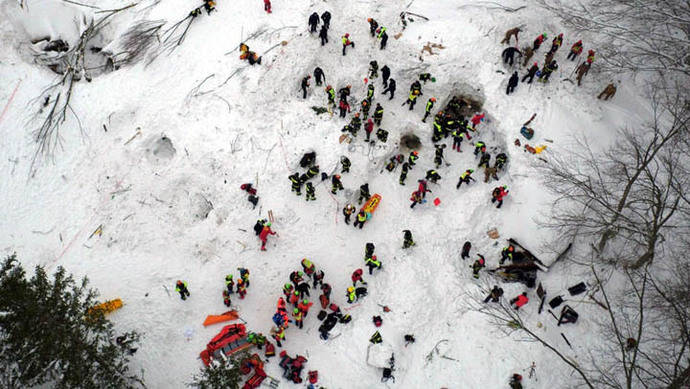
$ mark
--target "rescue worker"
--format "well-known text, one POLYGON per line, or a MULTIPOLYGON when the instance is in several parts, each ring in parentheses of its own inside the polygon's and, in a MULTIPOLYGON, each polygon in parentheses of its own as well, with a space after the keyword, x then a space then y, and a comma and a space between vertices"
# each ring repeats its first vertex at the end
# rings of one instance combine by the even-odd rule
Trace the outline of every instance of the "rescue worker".
POLYGON ((485 172, 484 170, 485 177, 483 182, 488 183, 490 178, 493 178, 498 181, 499 180, 497 176, 497 169, 494 167, 489 167, 487 163, 487 166, 485 166, 485 172))
POLYGON ((245 283, 244 282, 242 279, 238 279, 237 282, 237 292, 240 298, 240 299, 244 299, 245 296, 247 292, 245 283))
POLYGON ((605 88, 597 97, 597 99, 601 99, 603 97, 604 100, 607 100, 615 95, 617 89, 615 85, 613 83, 609 83, 605 88))
POLYGON ((277 327, 273 327, 270 332, 278 347, 282 347, 282 345, 281 341, 285 341, 285 330, 281 327, 275 328, 277 327))
POLYGON ((499 261, 499 265, 503 265, 508 258, 512 263, 513 259, 513 253, 515 249, 513 245, 512 244, 505 247, 503 248, 501 253, 501 257, 499 261))
POLYGON ((507 96, 508 95, 513 92, 514 92, 515 88, 518 84, 519 78, 518 73, 516 70, 511 77, 510 77, 506 91, 507 96))
POLYGON ((383 84, 384 88, 386 88, 388 83, 388 80, 390 76, 390 70, 387 65, 385 65, 381 68, 381 72, 383 84))
POLYGON ((374 123, 371 118, 369 118, 366 123, 365 126, 366 142, 370 141, 370 137, 371 133, 372 132, 374 127, 374 123))
POLYGON ((412 234, 410 230, 403 230, 404 238, 403 245, 403 249, 406 249, 411 247, 415 245, 416 244, 413 240, 412 234))
POLYGON ((372 79, 378 77, 378 65, 377 61, 373 60, 368 64, 370 65, 369 70, 369 78, 372 79))
POLYGON ((541 45, 546 38, 547 38, 547 34, 545 33, 543 33, 536 38, 533 43, 533 49, 534 51, 538 50, 541 45))
POLYGON ((452 149, 458 151, 456 152, 461 152, 461 145, 465 135, 461 128, 457 128, 452 132, 453 142, 452 149))
POLYGON ((315 189, 312 183, 311 182, 307 182, 305 187, 306 195, 306 201, 314 201, 316 200, 315 195, 315 189))
POLYGON ((314 177, 318 174, 320 170, 319 165, 314 165, 310 166, 306 173, 301 176, 300 177, 300 181, 303 183, 309 180, 314 177))
POLYGON ((226 288, 229 294, 232 294, 233 292, 234 285, 233 276, 232 274, 228 274, 225 278, 225 282, 226 288))
POLYGON ((510 300, 510 304, 514 306, 516 310, 527 304, 529 300, 526 292, 523 292, 523 293, 514 298, 510 300))
POLYGON ((316 67, 314 70, 314 75, 315 81, 317 86, 321 86, 323 82, 324 80, 325 82, 325 76, 322 69, 320 67, 316 67))
POLYGON ((367 201, 369 200, 371 196, 369 190, 368 183, 366 183, 360 186, 360 193, 358 201, 358 205, 362 203, 362 200, 367 201))
POLYGON ((356 137, 357 133, 361 128, 361 123, 360 114, 358 111, 351 120, 350 124, 351 128, 351 132, 354 137, 356 137))
POLYGON ((434 97, 432 97, 427 101, 425 109, 425 114, 422 120, 422 122, 425 122, 427 117, 431 114, 431 109, 432 111, 435 101, 436 103, 436 98, 434 97))
POLYGON ((337 175, 332 176, 332 187, 331 192, 334 194, 336 194, 338 190, 342 190, 344 189, 341 181, 340 180, 340 175, 335 174, 337 175))
POLYGON ((226 307, 231 307, 232 303, 231 301, 230 294, 228 291, 229 290, 223 290, 222 294, 223 298, 223 302, 226 307))
POLYGON ((323 284, 323 279, 325 275, 325 273, 321 270, 319 270, 315 272, 313 276, 313 288, 318 288, 316 287, 323 284))
POLYGON ((363 120, 367 120, 369 112, 370 106, 370 102, 368 99, 364 99, 361 103, 361 107, 360 111, 362 114, 362 118, 363 120))
POLYGON ((367 219, 366 213, 362 210, 357 214, 357 218, 353 225, 355 228, 359 226, 359 227, 361 230, 363 226, 367 219))
POLYGON ((302 313, 305 318, 308 314, 309 309, 310 309, 313 304, 313 302, 309 302, 309 300, 305 298, 299 302, 297 307, 302 313))
POLYGON ((502 288, 501 288, 496 285, 494 285, 488 296, 485 298, 484 303, 488 303, 490 299, 493 302, 498 302, 501 296, 502 296, 504 292, 502 288))
POLYGON ((302 79, 301 84, 301 88, 303 92, 303 99, 306 99, 307 95, 307 89, 309 86, 309 79, 311 79, 311 75, 308 75, 302 79))
POLYGON ((366 99, 367 99, 370 104, 372 100, 374 95, 375 88, 373 84, 374 83, 370 83, 367 88, 367 95, 366 99))
POLYGON ((476 279, 480 278, 479 277, 479 271, 483 268, 485 267, 485 260, 482 254, 477 254, 479 258, 475 261, 471 267, 473 271, 473 277, 476 279))
POLYGON ((538 64, 539 63, 535 62, 534 63, 529 69, 527 74, 523 77, 521 81, 523 82, 527 79, 529 79, 528 84, 531 84, 533 80, 534 76, 535 76, 539 69, 538 64))
POLYGON ((483 155, 486 151, 486 145, 485 143, 481 141, 477 141, 474 145, 475 146, 474 155, 477 156, 481 151, 483 155))
POLYGON ((350 112, 350 106, 347 101, 348 100, 343 100, 341 99, 339 103, 339 115, 341 118, 345 118, 346 117, 346 113, 350 112))
POLYGON ((456 186, 456 190, 457 188, 458 190, 462 183, 466 183, 468 186, 470 182, 470 180, 474 181, 474 178, 470 175, 475 171, 472 169, 468 169, 460 175, 459 180, 456 186))
POLYGON ((369 269, 369 274, 372 275, 374 269, 381 269, 382 267, 381 261, 378 260, 376 255, 373 255, 373 256, 365 258, 365 263, 366 265, 369 269))
POLYGON ((362 275, 363 275, 363 271, 360 267, 352 273, 351 278, 353 286, 354 287, 356 287, 358 282, 362 283, 363 285, 367 285, 367 282, 364 281, 362 275))
POLYGON ((551 46, 550 52, 554 53, 559 49, 563 42, 563 33, 560 33, 557 37, 553 39, 552 44, 552 48, 551 46))
POLYGON ((572 46, 570 52, 567 57, 568 60, 569 58, 572 62, 573 61, 582 53, 583 49, 583 43, 581 39, 574 44, 572 46))
POLYGON ((328 99, 328 105, 331 106, 335 106, 335 91, 331 85, 328 85, 325 89, 328 99))
POLYGON ((188 285, 186 281, 177 280, 176 285, 175 291, 179 293, 182 300, 186 300, 186 298, 190 296, 190 294, 188 290, 188 285))
POLYGON ((502 44, 507 43, 511 42, 510 41, 511 36, 514 36, 516 40, 516 45, 518 40, 518 35, 521 30, 520 27, 516 27, 506 31, 503 39, 500 43, 502 44))
POLYGON ((427 72, 428 73, 422 73, 418 75, 419 80, 425 83, 426 84, 428 80, 429 81, 435 82, 435 78, 433 78, 431 74, 427 72))
POLYGON ((528 47, 523 48, 524 53, 523 56, 523 66, 527 66, 527 65, 533 56, 534 54, 534 50, 532 47, 526 46, 528 47))
POLYGON ((353 287, 348 287, 347 289, 346 296, 347 302, 350 304, 354 303, 356 301, 356 297, 355 288, 353 287))
POLYGON ((401 172, 399 180, 400 185, 405 185, 405 181, 410 167, 408 162, 404 162, 401 168, 401 172))
POLYGON ((504 153, 499 153, 496 157, 495 168, 499 170, 502 170, 504 166, 507 161, 507 155, 504 153))
POLYGON ((418 152, 416 151, 412 151, 409 156, 408 159, 408 163, 410 168, 414 166, 415 166, 416 162, 418 159, 418 152))
POLYGON ((442 178, 438 173, 437 171, 432 169, 433 170, 428 170, 426 174, 426 179, 431 181, 431 182, 435 184, 438 180, 442 178))
POLYGON ((412 209, 418 204, 419 204, 423 203, 424 199, 422 195, 419 191, 416 191, 412 193, 410 200, 411 201, 412 201, 410 208, 412 209))
POLYGON ((380 27, 377 31, 377 39, 381 39, 380 46, 380 50, 384 50, 387 44, 388 36, 386 27, 380 27))
POLYGON ((436 166, 436 168, 438 168, 442 165, 444 158, 443 151, 447 145, 445 144, 441 144, 443 145, 435 145, 435 153, 434 162, 436 166))
POLYGON ((290 180, 292 184, 291 189, 292 192, 296 192, 297 196, 301 195, 301 187, 302 183, 299 178, 299 173, 297 172, 288 177, 290 180))
POLYGON ((478 168, 483 166, 484 167, 488 169, 491 156, 490 153, 483 153, 480 158, 479 165, 478 163, 478 168))
POLYGON ((316 270, 315 266, 311 261, 304 257, 301 261, 301 265, 303 268, 304 273, 309 277, 311 278, 315 272, 316 270))
POLYGON ((382 93, 384 95, 390 92, 390 96, 389 100, 391 100, 394 98, 394 94, 396 89, 396 83, 394 79, 390 78, 388 82, 388 86, 386 88, 382 93))
POLYGON ((548 64, 544 66, 539 77, 539 81, 542 82, 547 82, 553 72, 558 69, 557 61, 553 60, 548 64))
POLYGON ((312 33, 316 32, 316 29, 319 23, 319 17, 318 13, 314 12, 310 16, 308 20, 308 24, 310 27, 310 33, 312 33))
POLYGON ((352 46, 354 50, 355 46, 354 42, 349 39, 349 33, 346 33, 341 39, 343 47, 342 54, 344 57, 346 54, 346 50, 347 46, 352 46))
POLYGON ((300 329, 304 328, 303 327, 303 314, 298 308, 294 308, 293 311, 293 318, 295 322, 295 326, 300 329))
POLYGON ((375 246, 373 243, 369 242, 368 241, 365 245, 365 252, 364 257, 365 259, 373 255, 375 250, 375 246))
POLYGON ((345 156, 342 156, 340 162, 341 160, 342 169, 342 173, 347 173, 350 171, 351 163, 349 159, 345 156))
POLYGON ((378 103, 377 104, 375 108, 373 116, 374 122, 377 126, 380 126, 381 124, 382 119, 384 111, 383 107, 378 103))
POLYGON ((328 29, 330 25, 330 23, 331 15, 329 11, 324 11, 324 13, 322 13, 321 18, 323 25, 324 26, 328 29))
POLYGON ((508 63, 509 66, 513 66, 515 53, 516 54, 518 54, 521 58, 522 54, 518 48, 514 47, 507 47, 502 53, 502 58, 503 56, 504 63, 508 63))
POLYGON ((286 300, 287 298, 288 300, 294 291, 294 288, 292 283, 285 283, 283 288, 283 292, 285 296, 286 300))
POLYGON ((326 24, 323 24, 319 33, 320 43, 321 41, 321 46, 324 46, 327 42, 328 44, 328 29, 326 24))
POLYGON ((374 37, 377 29, 378 28, 378 24, 377 21, 372 18, 367 18, 367 22, 369 23, 371 37, 374 37))
MULTIPOLYGON (((272 223, 271 222, 267 222, 264 226, 259 236, 260 239, 262 243, 261 247, 261 251, 266 251, 265 245, 266 245, 268 235, 276 235, 276 233, 272 231, 270 227, 271 227, 272 223)), ((238 282, 239 284, 239 279, 238 282)))
POLYGON ((343 212, 345 219, 345 223, 348 224, 349 224, 350 220, 350 218, 354 213, 356 210, 356 209, 353 205, 349 204, 348 204, 343 208, 343 212))
POLYGON ((577 85, 580 86, 583 77, 586 76, 590 68, 590 67, 589 63, 585 62, 577 66, 576 70, 577 78, 576 76, 577 81, 577 85))
POLYGON ((241 279, 242 279, 245 284, 246 288, 250 286, 249 277, 250 275, 248 269, 240 267, 238 267, 237 270, 239 271, 241 279))
POLYGON ((509 193, 509 192, 506 185, 503 185, 503 186, 495 188, 492 193, 492 198, 491 203, 497 202, 497 207, 495 208, 499 208, 502 206, 504 197, 509 193))
POLYGON ((381 128, 379 128, 376 133, 377 138, 382 142, 386 144, 387 140, 389 132, 381 128))
POLYGON ((594 51, 590 49, 588 52, 588 55, 586 61, 590 66, 592 64, 595 58, 595 53, 594 51))

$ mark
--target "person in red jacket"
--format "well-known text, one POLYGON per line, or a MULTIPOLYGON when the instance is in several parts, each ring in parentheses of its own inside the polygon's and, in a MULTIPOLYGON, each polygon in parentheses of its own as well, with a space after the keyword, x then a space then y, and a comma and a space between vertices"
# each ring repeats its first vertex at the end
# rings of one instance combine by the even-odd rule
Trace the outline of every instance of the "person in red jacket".
POLYGON ((510 300, 511 305, 515 304, 515 309, 518 310, 523 306, 528 303, 529 300, 525 291, 523 293, 514 298, 510 300))
POLYGON ((261 248, 262 251, 266 251, 265 245, 266 245, 268 235, 276 235, 276 233, 275 232, 271 230, 271 222, 267 222, 264 226, 259 236, 260 239, 262 243, 261 248))
POLYGON ((371 118, 369 118, 364 127, 366 134, 366 140, 369 141, 370 141, 370 135, 373 130, 374 127, 374 123, 371 118))
POLYGON ((297 308, 303 313, 304 317, 306 317, 310 308, 313 304, 313 302, 311 302, 307 299, 303 299, 298 303, 297 308))
POLYGON ((270 0, 264 0, 264 10, 268 13, 270 14, 272 12, 271 9, 271 4, 270 0))
POLYGON ((362 279, 363 271, 361 268, 358 268, 352 273, 351 277, 352 283, 353 281, 353 286, 356 286, 356 284, 358 281, 365 285, 368 284, 362 279))
POLYGON ((578 55, 579 56, 582 53, 583 49, 583 45, 582 40, 578 40, 571 48, 571 50, 566 59, 571 59, 569 60, 574 61, 578 55))
POLYGON ((548 36, 544 33, 543 33, 536 38, 533 43, 533 50, 538 50, 541 45, 546 38, 548 36))
POLYGON ((476 130, 477 125, 484 120, 485 114, 486 113, 482 113, 481 115, 478 113, 476 113, 471 119, 472 125, 473 123, 472 129, 475 130, 476 130))
POLYGON ((506 185, 503 185, 503 186, 495 188, 492 193, 492 198, 491 203, 497 202, 497 207, 495 208, 500 208, 502 205, 504 197, 509 193, 509 192, 506 185))

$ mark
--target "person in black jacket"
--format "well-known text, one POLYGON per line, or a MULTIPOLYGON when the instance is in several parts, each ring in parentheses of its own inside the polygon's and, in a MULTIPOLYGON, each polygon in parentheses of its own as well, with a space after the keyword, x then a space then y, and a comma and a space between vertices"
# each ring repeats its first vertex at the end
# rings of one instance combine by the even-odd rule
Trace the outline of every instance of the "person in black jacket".
POLYGON ((389 91, 390 93, 390 99, 391 101, 394 97, 394 93, 396 89, 396 83, 394 79, 390 78, 388 85, 382 94, 386 95, 389 91))
POLYGON ((321 86, 323 81, 325 81, 325 76, 321 68, 320 67, 316 67, 314 70, 314 74, 315 80, 317 86, 321 86))
POLYGON ((519 72, 515 71, 509 80, 506 92, 506 94, 510 94, 510 93, 514 92, 515 88, 518 84, 519 78, 518 73, 519 72))
POLYGON ((532 84, 530 83, 532 82, 534 77, 539 69, 537 62, 535 62, 529 69, 527 74, 523 77, 521 81, 525 83, 525 80, 529 78, 528 84, 532 84))
POLYGON ((388 80, 390 76, 390 70, 387 65, 384 65, 381 69, 381 71, 384 89, 385 88, 388 86, 388 80))
POLYGON ((323 25, 327 30, 330 26, 330 23, 331 15, 329 11, 323 11, 325 12, 321 15, 321 19, 323 23, 323 25))
POLYGON ((512 66, 514 62, 514 56, 517 52, 521 58, 522 54, 517 48, 513 47, 508 47, 502 52, 502 56, 504 60, 504 63, 508 63, 510 67, 511 66, 512 66))
POLYGON ((306 99, 307 95, 307 89, 309 86, 309 80, 311 77, 311 75, 308 75, 302 79, 301 84, 301 88, 303 92, 303 99, 306 99))
POLYGON ((325 24, 323 24, 321 29, 319 33, 319 36, 321 40, 321 45, 324 46, 327 42, 328 44, 328 35, 327 37, 328 30, 325 24))
POLYGON ((319 23, 319 17, 318 13, 315 12, 311 14, 309 18, 308 23, 310 27, 310 33, 312 33, 316 32, 316 29, 319 23))

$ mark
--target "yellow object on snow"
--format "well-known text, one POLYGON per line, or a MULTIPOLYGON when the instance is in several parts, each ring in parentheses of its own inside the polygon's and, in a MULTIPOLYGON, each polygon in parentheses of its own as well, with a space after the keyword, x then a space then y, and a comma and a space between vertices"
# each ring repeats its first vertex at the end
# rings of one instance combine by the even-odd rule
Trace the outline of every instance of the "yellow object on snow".
POLYGON ((538 155, 539 154, 547 148, 547 146, 545 145, 542 145, 535 147, 535 151, 538 155))
POLYGON ((121 299, 117 298, 118 299, 109 300, 95 306, 89 309, 88 314, 92 314, 96 311, 101 311, 105 314, 109 313, 118 309, 122 307, 123 303, 121 299))

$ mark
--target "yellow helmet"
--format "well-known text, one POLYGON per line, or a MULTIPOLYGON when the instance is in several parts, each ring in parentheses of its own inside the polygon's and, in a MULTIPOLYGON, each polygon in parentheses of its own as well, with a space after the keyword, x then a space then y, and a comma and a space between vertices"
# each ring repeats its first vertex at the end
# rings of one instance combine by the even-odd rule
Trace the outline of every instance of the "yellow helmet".
POLYGON ((352 287, 348 287, 347 291, 350 293, 352 293, 354 291, 354 287, 350 286, 352 287))

